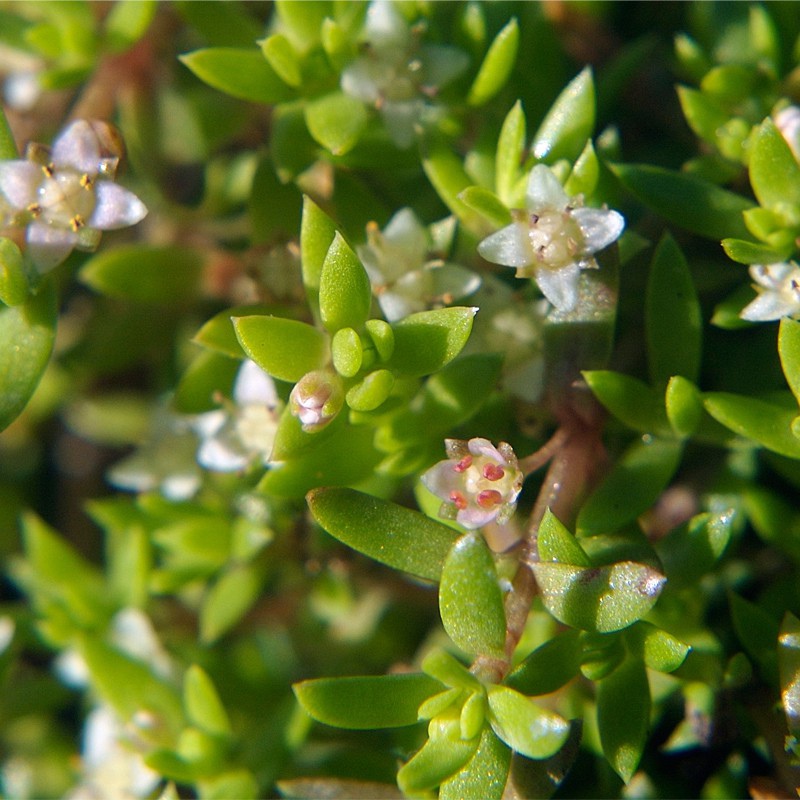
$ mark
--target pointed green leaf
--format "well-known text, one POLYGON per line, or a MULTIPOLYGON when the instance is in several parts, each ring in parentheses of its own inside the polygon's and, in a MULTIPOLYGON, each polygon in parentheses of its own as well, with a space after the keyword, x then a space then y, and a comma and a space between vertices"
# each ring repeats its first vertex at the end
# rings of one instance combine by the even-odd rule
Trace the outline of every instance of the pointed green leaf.
POLYGON ((718 139, 718 131, 729 122, 730 116, 721 105, 708 95, 700 91, 684 86, 677 86, 678 96, 685 119, 694 132, 701 138, 712 144, 716 144, 718 139))
POLYGON ((356 411, 372 411, 380 407, 387 399, 393 387, 395 380, 393 373, 385 369, 372 371, 348 390, 346 396, 346 401, 349 407, 356 411))
POLYGON ((4 109, 0 109, 0 159, 5 160, 12 160, 18 158, 18 153, 14 137, 7 120, 4 109))
POLYGON ((418 718, 421 720, 429 720, 443 713, 459 700, 463 701, 464 692, 458 688, 449 688, 429 698, 421 704, 418 710, 418 718))
POLYGON ((766 678, 771 681, 777 679, 777 645, 779 633, 779 624, 772 616, 759 606, 732 592, 729 595, 731 617, 736 635, 747 653, 761 668, 766 678))
MULTIPOLYGON (((205 800, 229 800, 233 798, 240 800, 256 800, 259 796, 259 786, 253 774, 247 770, 239 769, 218 774, 211 778, 205 778, 197 781, 198 795, 205 800)), ((161 797, 157 800, 167 800, 167 798, 161 797)))
POLYGON ((354 377, 361 368, 364 353, 361 340, 357 332, 351 328, 342 328, 337 331, 332 340, 331 347, 333 365, 337 372, 344 377, 354 377))
POLYGON ((704 394, 704 405, 709 414, 723 425, 740 435, 748 438, 774 452, 793 458, 800 458, 800 440, 792 432, 792 422, 797 415, 797 411, 775 403, 730 393, 718 392, 704 394))
POLYGON ((323 367, 327 360, 328 344, 324 334, 310 325, 299 321, 272 316, 250 315, 234 318, 233 325, 238 339, 246 354, 270 375, 281 380, 296 382, 308 372, 323 367))
POLYGON ((484 689, 478 678, 450 653, 442 648, 437 647, 428 652, 422 662, 421 667, 424 672, 439 681, 446 686, 472 692, 480 692, 484 689))
POLYGON ((506 623, 502 594, 499 585, 494 560, 480 533, 470 532, 461 537, 453 546, 443 565, 439 593, 439 608, 445 630, 456 645, 467 653, 501 657, 504 651, 506 623))
POLYGON ((683 437, 691 436, 700 424, 703 414, 702 396, 698 388, 690 381, 678 374, 669 380, 665 395, 665 404, 667 417, 676 435, 683 437))
POLYGON ((395 339, 395 348, 388 365, 395 373, 417 377, 436 372, 458 355, 468 340, 477 309, 468 307, 453 307, 412 314, 392 326, 395 339))
POLYGON ((441 691, 442 685, 437 681, 421 673, 325 678, 305 681, 295 684, 292 688, 301 706, 315 719, 328 725, 350 729, 373 729, 399 727, 416 724, 418 720, 418 708, 428 698, 441 691))
POLYGON ((192 339, 193 342, 205 348, 235 359, 240 359, 245 355, 237 338, 233 323, 233 318, 269 314, 271 310, 270 306, 260 305, 245 305, 232 307, 219 312, 205 323, 201 327, 192 339))
POLYGON ((498 196, 506 205, 517 205, 515 192, 521 173, 521 162, 525 147, 526 129, 526 121, 524 112, 519 99, 509 112, 503 123, 498 141, 495 163, 495 182, 498 196))
POLYGON ((52 282, 48 282, 39 292, 22 304, 11 307, 0 307, 0 387, 0 431, 5 429, 22 411, 33 394, 49 361, 54 342, 57 316, 56 294, 52 282))
POLYGON ((576 566, 588 567, 592 565, 585 552, 573 535, 548 508, 540 524, 538 532, 538 540, 539 560, 546 562, 553 562, 569 564, 576 566))
POLYGON ((122 0, 112 6, 104 22, 104 31, 111 50, 115 52, 121 52, 130 47, 146 32, 156 12, 158 4, 155 0, 122 0))
POLYGON ((644 616, 655 605, 666 580, 662 574, 647 565, 626 561, 597 568, 584 568, 551 562, 538 562, 532 565, 544 605, 553 616, 571 627, 605 633, 623 629, 644 616))
POLYGON ((214 88, 240 99, 257 103, 270 104, 278 103, 292 98, 292 91, 281 79, 258 50, 246 48, 216 47, 197 50, 179 57, 182 63, 190 69, 198 78, 214 88))
POLYGON ((406 794, 417 794, 434 788, 458 772, 473 757, 480 743, 479 736, 467 741, 461 738, 458 718, 443 716, 432 720, 429 726, 429 738, 420 750, 399 771, 397 775, 398 787, 406 794))
POLYGON ((778 659, 780 678, 782 704, 790 732, 795 736, 800 736, 800 620, 787 610, 783 618, 779 634, 778 645, 778 659))
POLYGON ((530 699, 516 691, 504 686, 491 686, 488 691, 491 724, 494 731, 512 750, 533 759, 542 759, 553 755, 565 742, 569 733, 569 723, 560 716, 533 703, 530 699))
POLYGON ((612 767, 626 783, 630 780, 637 768, 646 743, 651 703, 649 686, 643 662, 635 659, 628 659, 609 675, 597 684, 597 720, 603 752, 612 767))
POLYGON ((466 766, 442 784, 439 791, 439 800, 501 800, 510 766, 512 751, 487 727, 483 732, 476 752, 466 766))
POLYGON ((680 248, 669 234, 664 234, 654 254, 647 288, 646 307, 646 330, 649 366, 651 378, 656 385, 665 384, 673 375, 681 375, 691 381, 696 381, 699 371, 702 346, 701 335, 702 319, 698 298, 686 260, 680 248))
POLYGON ((457 216, 468 229, 479 235, 485 235, 490 232, 484 220, 459 199, 460 193, 474 183, 464 169, 461 159, 454 154, 449 146, 441 142, 429 142, 423 156, 422 164, 428 179, 445 205, 457 216))
POLYGON ((543 695, 555 691, 578 675, 581 666, 582 652, 580 631, 574 630, 567 630, 539 646, 512 671, 506 680, 506 684, 511 688, 530 696, 543 695))
POLYGON ((189 721, 201 729, 213 735, 228 736, 231 732, 229 719, 211 679, 205 671, 198 665, 194 664, 189 667, 184 678, 183 692, 185 710, 189 721))
MULTIPOLYGON (((173 405, 180 413, 193 414, 202 413, 219 407, 219 395, 230 396, 236 377, 241 365, 241 361, 219 353, 209 351, 200 353, 189 366, 181 378, 173 398, 173 405)), ((233 332, 233 327, 228 318, 228 324, 233 332)), ((242 354, 238 342, 235 344, 242 354)))
POLYGON ((595 91, 591 68, 585 67, 565 88, 556 99, 533 138, 531 145, 531 152, 537 160, 553 163, 562 157, 574 162, 583 149, 594 128, 595 120, 595 91))
POLYGON ((29 286, 28 278, 25 271, 22 254, 19 248, 11 239, 0 237, 0 303, 9 306, 16 306, 24 303, 28 296, 29 286))
POLYGON ((299 87, 302 81, 302 76, 300 64, 297 54, 288 39, 280 33, 275 33, 265 39, 260 43, 264 56, 278 76, 288 85, 295 88, 299 87))
POLYGON ((336 228, 330 217, 323 211, 309 197, 304 196, 301 222, 300 247, 303 282, 313 306, 318 303, 318 295, 323 264, 336 234, 336 228))
POLYGON ((567 180, 564 185, 565 192, 571 197, 579 195, 590 196, 595 193, 600 175, 600 163, 591 140, 589 140, 574 165, 567 180))
POLYGON ((665 416, 663 402, 656 391, 639 379, 616 372, 603 370, 583 371, 583 376, 592 391, 605 408, 622 422, 635 430, 645 433, 663 433, 669 430, 668 422, 665 416))
POLYGON ((800 322, 789 318, 783 318, 780 323, 778 342, 778 350, 784 375, 795 397, 800 404, 800 322))
POLYGON ((309 131, 315 140, 334 155, 342 155, 353 149, 367 125, 369 118, 366 109, 362 101, 338 91, 308 102, 305 107, 305 117, 309 131))
POLYGON ((212 643, 238 623, 257 600, 264 586, 264 576, 261 569, 256 564, 234 564, 221 575, 211 587, 203 600, 199 620, 201 641, 208 644, 212 643))
POLYGON ((481 106, 487 102, 500 91, 508 79, 515 63, 519 41, 519 28, 516 18, 512 18, 501 30, 494 39, 487 52, 467 96, 467 103, 472 106, 481 106))
POLYGON ((333 536, 353 548, 376 560, 395 568, 434 581, 439 579, 443 565, 457 535, 454 530, 431 519, 420 513, 387 501, 346 488, 315 489, 307 498, 312 514, 320 525, 333 536))
POLYGON ((763 207, 770 208, 786 204, 800 204, 800 166, 784 138, 771 119, 767 118, 757 129, 753 138, 749 159, 749 172, 751 184, 755 195, 763 207))
POLYGON ((794 249, 790 247, 783 250, 778 250, 764 244, 732 238, 725 238, 721 243, 726 255, 734 261, 744 264, 769 264, 778 262, 789 257, 794 249))
POLYGON ((665 631, 647 622, 639 621, 626 631, 626 640, 635 652, 641 654, 647 667, 665 673, 674 672, 685 660, 691 647, 665 631))
POLYGON ((610 167, 624 185, 642 202, 672 222, 690 231, 714 240, 719 240, 727 237, 748 239, 748 231, 741 214, 754 205, 751 200, 693 176, 650 165, 616 164, 610 167), (675 202, 675 197, 680 198, 680 202, 675 202))
POLYGON ((578 536, 589 536, 614 530, 633 520, 655 503, 677 468, 682 454, 682 446, 678 442, 642 437, 642 439, 633 443, 614 466, 610 473, 585 502, 579 513, 576 525, 578 536))
POLYGON ((509 210, 497 196, 488 189, 478 186, 470 186, 462 191, 457 197, 470 208, 487 219, 493 226, 500 228, 511 223, 511 216, 509 210))
POLYGON ((372 297, 369 279, 364 268, 356 255, 337 231, 325 257, 320 278, 319 299, 322 322, 329 331, 334 332, 342 328, 360 328, 368 318, 372 297))
POLYGON ((320 30, 325 18, 333 15, 333 4, 327 0, 308 0, 299 4, 293 0, 276 0, 275 7, 279 19, 286 31, 297 47, 302 51, 306 51, 319 42, 320 30))

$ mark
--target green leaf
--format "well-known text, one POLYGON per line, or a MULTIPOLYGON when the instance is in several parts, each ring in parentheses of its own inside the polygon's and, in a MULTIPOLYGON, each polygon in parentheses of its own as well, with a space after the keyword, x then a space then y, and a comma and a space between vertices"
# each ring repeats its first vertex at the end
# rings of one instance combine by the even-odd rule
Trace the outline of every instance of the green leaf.
POLYGON ((461 161, 452 151, 448 145, 440 141, 428 142, 423 155, 422 165, 428 179, 445 205, 457 216, 466 227, 477 235, 483 236, 490 232, 481 216, 468 207, 458 196, 474 182, 465 171, 461 161))
POLYGON ((509 210, 497 196, 488 189, 478 186, 470 186, 461 192, 458 197, 463 203, 481 215, 498 228, 508 225, 511 221, 511 216, 509 210))
POLYGON ((275 7, 279 19, 285 28, 287 33, 297 47, 303 52, 309 49, 319 42, 320 30, 326 17, 332 16, 332 3, 325 0, 312 0, 298 4, 292 0, 276 0, 275 7))
POLYGON ((572 162, 578 157, 592 133, 595 122, 595 91, 591 67, 586 67, 569 83, 556 99, 533 138, 531 145, 531 152, 537 160, 552 164, 559 159, 564 158, 572 162))
POLYGON ((456 541, 446 558, 442 570, 439 591, 439 608, 445 630, 456 645, 467 653, 503 657, 506 632, 506 622, 503 601, 493 557, 480 533, 469 532, 456 541))
POLYGON ((5 429, 22 411, 33 394, 49 361, 54 342, 57 313, 56 295, 53 283, 48 281, 37 295, 33 296, 24 303, 11 307, 0 307, 0 387, 0 431, 5 429))
POLYGON ((434 581, 439 580, 443 565, 457 535, 452 529, 433 520, 420 513, 387 501, 346 488, 322 488, 309 493, 307 500, 314 518, 330 534, 349 546, 374 559, 397 569, 434 581))
POLYGON ((540 561, 562 563, 585 567, 591 566, 591 562, 581 546, 573 535, 548 508, 540 524, 538 532, 538 545, 539 557, 540 561))
POLYGON ((14 137, 7 120, 4 109, 0 108, 0 159, 5 160, 13 160, 18 158, 18 153, 14 137))
POLYGON ((626 631, 626 639, 636 653, 641 655, 647 667, 665 673, 672 672, 682 665, 690 651, 691 647, 665 631, 647 622, 639 621, 626 631))
POLYGON ((719 240, 728 237, 747 239, 749 234, 741 213, 752 207, 753 202, 744 197, 692 176, 650 165, 616 164, 610 167, 627 189, 633 193, 639 200, 672 222, 690 231, 714 240, 719 240))
POLYGON ((215 352, 201 352, 189 366, 181 378, 174 395, 173 402, 175 409, 182 413, 193 414, 202 413, 219 407, 218 393, 230 396, 241 362, 215 352))
POLYGON ((597 719, 603 753, 617 774, 627 783, 636 771, 646 743, 651 703, 649 686, 643 662, 635 659, 628 659, 609 675, 597 684, 597 719))
POLYGON ((699 301, 686 260, 680 248, 669 234, 664 234, 654 254, 647 288, 646 305, 646 330, 649 366, 651 378, 656 385, 664 385, 672 376, 680 375, 694 382, 698 377, 702 348, 701 332, 702 320, 699 301))
POLYGON ((744 264, 769 264, 778 262, 791 256, 792 248, 778 250, 763 244, 732 238, 725 238, 721 243, 726 254, 734 261, 744 264))
POLYGON ((261 569, 256 564, 235 564, 224 572, 212 586, 203 600, 199 620, 201 641, 208 644, 212 643, 238 623, 244 615, 258 599, 264 586, 264 576, 261 569))
POLYGON ((155 0, 119 0, 111 8, 104 22, 104 31, 111 50, 115 52, 121 52, 133 45, 136 41, 144 35, 154 16, 158 5, 155 0))
POLYGON ((747 653, 761 668, 766 679, 772 682, 777 681, 777 647, 779 632, 779 624, 774 618, 759 606, 731 592, 729 596, 731 618, 736 635, 747 653))
POLYGON ((778 659, 780 678, 782 704, 790 732, 795 736, 800 736, 800 620, 787 610, 783 618, 779 634, 778 645, 778 659))
POLYGON ((332 361, 337 372, 344 377, 354 377, 361 369, 364 354, 361 340, 357 332, 351 328, 341 328, 336 332, 331 343, 332 361))
POLYGON ((185 303, 197 294, 202 266, 202 258, 199 253, 181 246, 160 246, 129 245, 113 247, 96 255, 84 264, 78 274, 82 282, 99 292, 109 296, 138 302, 171 305, 185 303))
POLYGON ((334 155, 342 155, 350 151, 357 144, 369 121, 368 113, 362 101, 338 91, 308 102, 305 107, 305 118, 309 131, 315 140, 334 155))
POLYGON ((719 130, 728 123, 730 116, 720 104, 703 92, 684 86, 678 86, 677 91, 682 110, 688 124, 699 137, 712 144, 717 144, 719 130))
POLYGON ((302 81, 302 74, 299 60, 295 51, 287 37, 279 33, 275 33, 260 42, 263 54, 275 72, 285 83, 294 88, 300 87, 302 81))
POLYGON ((644 437, 632 444, 614 466, 606 478, 589 497, 579 512, 576 525, 578 536, 589 536, 614 530, 633 520, 655 503, 677 468, 682 454, 682 445, 677 442, 644 437))
POLYGON ((234 318, 233 325, 238 339, 246 354, 270 375, 281 380, 296 382, 307 373, 325 366, 328 354, 327 339, 321 331, 303 322, 272 316, 251 315, 234 318))
POLYGON ((447 651, 438 647, 428 652, 421 663, 422 671, 449 687, 473 693, 479 693, 483 691, 483 686, 476 676, 471 672, 459 661, 447 651))
POLYGON ((210 734, 221 736, 229 736, 231 731, 229 719, 211 679, 205 671, 197 664, 193 664, 188 669, 184 678, 183 693, 184 705, 189 722, 210 734))
POLYGON ((749 159, 749 174, 753 191, 761 206, 768 208, 778 207, 787 204, 800 204, 800 166, 784 138, 771 119, 767 118, 757 129, 753 138, 749 159))
POLYGON ((466 343, 471 331, 474 317, 477 309, 468 307, 452 307, 415 313, 392 325, 395 339, 395 348, 388 365, 395 373, 417 377, 436 372, 458 355, 466 343))
POLYGON ((669 380, 665 395, 665 405, 668 420, 675 434, 681 437, 688 437, 692 435, 700 424, 703 416, 703 409, 702 396, 698 388, 690 381, 678 374, 669 380))
POLYGON ((481 741, 479 737, 468 740, 461 739, 459 718, 441 716, 432 720, 429 726, 429 738, 420 750, 398 771, 397 780, 399 788, 406 794, 416 794, 434 788, 455 774, 473 757, 481 741))
POLYGON ((640 380, 617 372, 601 370, 582 372, 583 376, 591 390, 606 409, 627 426, 643 433, 651 434, 669 432, 669 425, 665 416, 663 403, 656 391, 640 380))
POLYGON ((325 259, 336 235, 336 228, 330 217, 323 211, 309 197, 304 196, 301 222, 300 247, 303 282, 314 306, 317 302, 321 275, 325 259))
POLYGON ((442 684, 422 673, 314 679, 294 684, 292 688, 300 704, 307 713, 320 722, 337 727, 351 729, 375 729, 407 726, 418 723, 418 708, 428 698, 442 690, 442 684))
POLYGON ((193 0, 178 0, 176 6, 182 16, 212 44, 235 46, 245 42, 255 42, 263 33, 263 27, 255 15, 249 13, 249 7, 236 4, 197 3, 193 0))
POLYGON ((478 748, 471 760, 456 774, 442 783, 439 792, 439 800, 501 800, 510 766, 512 752, 489 728, 483 730, 478 748))
POLYGON ((530 696, 543 695, 555 691, 578 675, 581 665, 582 656, 581 635, 578 630, 567 630, 539 646, 518 665, 508 676, 505 683, 511 688, 530 696))
POLYGON ((595 193, 600 176, 600 163, 591 140, 589 140, 574 165, 567 180, 564 185, 565 192, 571 197, 579 195, 590 196, 595 193))
POLYGON ((192 339, 193 342, 207 349, 234 359, 240 359, 245 355, 237 338, 233 323, 233 318, 266 314, 275 309, 269 306, 260 305, 245 305, 228 308, 216 314, 205 323, 201 327, 192 339))
POLYGON ((364 412, 373 411, 382 405, 387 399, 394 385, 395 379, 393 373, 385 368, 368 373, 364 378, 349 389, 346 394, 346 402, 351 409, 364 412))
POLYGON ((800 322, 789 318, 783 318, 780 323, 778 339, 778 351, 784 376, 796 399, 800 402, 800 322))
POLYGON ((467 96, 467 103, 472 106, 480 106, 485 104, 501 90, 510 76, 516 59, 519 41, 519 28, 516 18, 512 18, 500 31, 494 39, 487 52, 467 96))
POLYGON ((509 206, 517 205, 516 188, 520 178, 522 158, 525 146, 526 130, 526 121, 524 112, 519 99, 505 118, 498 141, 495 162, 495 179, 497 194, 504 203, 509 206))
POLYGON ((543 603, 553 616, 571 627, 605 633, 623 629, 640 619, 655 605, 666 579, 661 573, 646 565, 627 561, 596 568, 584 568, 551 562, 537 562, 531 566, 540 589, 543 603))
POLYGON ((730 393, 717 392, 704 394, 704 405, 709 414, 726 427, 740 435, 748 438, 770 450, 792 458, 800 458, 800 441, 792 432, 792 423, 798 411, 771 402, 730 393))
MULTIPOLYGON (((237 800, 257 800, 259 793, 258 783, 252 773, 247 770, 240 769, 222 773, 210 778, 206 778, 197 781, 198 793, 203 800, 230 800, 230 798, 237 798, 237 800)), ((159 800, 167 800, 167 798, 160 797, 159 800)))
POLYGON ((525 696, 514 690, 504 686, 491 686, 488 690, 488 697, 492 729, 512 750, 533 759, 542 759, 553 755, 565 742, 569 733, 569 723, 556 713, 538 706, 525 696))
POLYGON ((369 314, 372 298, 369 279, 364 268, 356 255, 337 231, 324 260, 320 278, 319 299, 322 322, 329 331, 334 332, 342 328, 360 328, 366 321, 369 314))
POLYGON ((22 254, 19 248, 11 239, 0 237, 0 303, 9 306, 18 306, 25 302, 29 293, 29 284, 24 265, 22 254))
POLYGON ((228 47, 215 47, 195 51, 179 56, 180 61, 186 66, 201 80, 216 89, 243 100, 265 104, 274 104, 289 100, 292 96, 292 91, 281 79, 259 51, 251 49, 228 47))

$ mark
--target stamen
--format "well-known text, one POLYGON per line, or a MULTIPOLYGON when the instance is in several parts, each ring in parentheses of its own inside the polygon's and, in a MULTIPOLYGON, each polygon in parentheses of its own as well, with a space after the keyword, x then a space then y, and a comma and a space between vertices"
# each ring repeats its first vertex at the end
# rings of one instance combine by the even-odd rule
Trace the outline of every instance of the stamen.
POLYGON ((464 472, 472 465, 473 461, 473 457, 470 455, 466 455, 459 461, 455 464, 453 466, 454 471, 460 473, 464 472))
POLYGON ((467 508, 467 501, 465 497, 461 492, 454 490, 449 495, 450 500, 459 510, 463 510, 467 508))
POLYGON ((82 216, 77 214, 70 219, 70 225, 73 231, 76 232, 85 226, 85 222, 82 216))
POLYGON ((47 164, 42 166, 42 170, 44 174, 47 178, 52 178, 54 174, 55 168, 51 162, 47 164))
POLYGON ((93 189, 94 185, 94 181, 92 177, 84 172, 79 181, 82 188, 89 190, 93 189))
POLYGON ((31 203, 27 208, 28 212, 35 218, 40 216, 42 212, 42 206, 37 203, 31 203))
POLYGON ((502 496, 500 492, 496 490, 483 490, 477 496, 477 502, 482 508, 489 509, 500 504, 502 501, 502 496))
POLYGON ((538 214, 534 213, 530 213, 530 224, 533 225, 537 224, 540 218, 538 214))
POLYGON ((504 469, 499 465, 491 463, 487 463, 483 469, 483 476, 490 481, 497 481, 502 479, 505 475, 504 469))

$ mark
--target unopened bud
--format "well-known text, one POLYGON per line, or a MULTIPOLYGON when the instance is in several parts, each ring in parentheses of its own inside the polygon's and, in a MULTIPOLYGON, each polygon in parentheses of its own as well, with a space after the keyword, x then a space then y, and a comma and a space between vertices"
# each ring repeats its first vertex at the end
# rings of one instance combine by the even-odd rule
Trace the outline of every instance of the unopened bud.
POLYGON ((341 379, 336 373, 326 370, 315 370, 304 375, 292 390, 289 401, 292 414, 300 420, 303 430, 308 433, 319 431, 331 422, 342 408, 344 401, 344 389, 341 379))

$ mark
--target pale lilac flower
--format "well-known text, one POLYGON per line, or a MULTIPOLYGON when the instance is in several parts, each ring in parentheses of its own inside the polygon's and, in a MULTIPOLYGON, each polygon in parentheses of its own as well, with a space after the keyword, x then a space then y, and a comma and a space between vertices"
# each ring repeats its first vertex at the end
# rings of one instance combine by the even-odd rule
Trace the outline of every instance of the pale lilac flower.
POLYGON ((367 243, 357 246, 357 253, 368 275, 382 312, 387 321, 394 322, 412 314, 443 304, 447 304, 471 294, 480 287, 480 278, 462 266, 428 258, 431 243, 428 232, 410 208, 403 208, 394 215, 382 231, 374 222, 367 226, 367 243))
POLYGON ((740 318, 750 321, 773 321, 785 317, 797 318, 800 314, 800 267, 794 261, 760 265, 752 265, 749 271, 759 295, 741 311, 740 318))
POLYGON ((775 114, 773 118, 775 125, 781 134, 794 155, 796 160, 800 161, 800 107, 795 105, 791 105, 782 109, 775 114))
POLYGON ((245 360, 239 370, 233 389, 233 403, 228 407, 204 413, 196 417, 195 428, 202 440, 197 456, 198 462, 206 469, 223 472, 243 470, 255 461, 267 466, 270 459, 278 424, 280 403, 272 378, 268 375, 253 361, 245 360))
POLYGON ((29 145, 26 159, 0 161, 0 190, 12 212, 12 224, 26 226, 27 253, 39 273, 46 272, 65 260, 74 248, 90 251, 97 247, 102 231, 130 226, 140 221, 148 211, 137 196, 113 182, 119 158, 107 150, 108 141, 114 142, 110 127, 105 123, 80 120, 71 124, 55 141, 51 150, 40 145, 29 145))
POLYGON ((499 524, 507 522, 514 510, 523 482, 523 476, 512 448, 504 442, 495 447, 489 440, 482 438, 473 438, 468 441, 450 439, 444 440, 448 459, 439 462, 421 476, 421 480, 430 491, 444 501, 440 510, 440 516, 454 519, 466 529, 477 529, 494 521, 499 524))
POLYGON ((301 422, 303 431, 311 433, 321 430, 333 420, 342 408, 344 399, 344 392, 341 378, 335 373, 329 370, 315 370, 304 375, 291 391, 289 402, 291 413, 301 422))
POLYGON ((599 267, 594 255, 619 238, 624 228, 624 218, 618 212, 604 208, 584 208, 581 198, 568 198, 557 178, 547 166, 538 163, 530 173, 526 195, 526 209, 512 211, 512 223, 483 240, 477 248, 481 256, 491 262, 516 268, 517 277, 533 277, 545 297, 560 311, 571 311, 577 303, 579 277, 582 269, 599 267))
POLYGON ((383 118, 389 135, 398 147, 407 148, 415 141, 417 127, 434 109, 429 100, 443 86, 459 75, 469 65, 466 54, 455 48, 443 45, 423 44, 420 40, 421 29, 418 25, 412 28, 390 0, 374 0, 369 4, 363 34, 364 54, 344 69, 341 78, 341 88, 347 94, 357 98, 377 109, 383 118))

